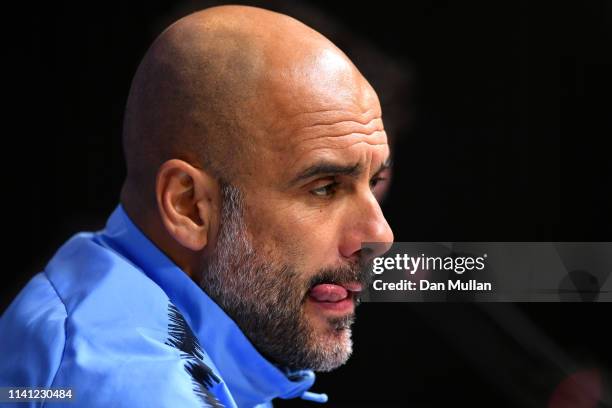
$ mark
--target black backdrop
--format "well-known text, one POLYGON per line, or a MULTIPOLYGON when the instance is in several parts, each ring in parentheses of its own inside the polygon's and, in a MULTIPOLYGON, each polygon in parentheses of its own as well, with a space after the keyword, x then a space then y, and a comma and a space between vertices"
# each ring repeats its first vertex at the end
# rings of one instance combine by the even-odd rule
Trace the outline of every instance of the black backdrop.
MULTIPOLYGON (((332 20, 380 54, 349 53, 358 66, 377 66, 376 55, 384 55, 384 64, 396 63, 408 79, 401 85, 408 94, 390 102, 399 124, 403 113, 411 118, 396 129, 394 181, 383 206, 398 241, 609 241, 612 235, 609 194, 611 179, 609 140, 612 135, 612 2, 603 0, 566 3, 517 1, 499 2, 414 0, 407 2, 258 2, 290 13, 292 7, 315 8, 329 22, 318 27, 316 18, 306 22, 326 34, 332 20)), ((29 277, 40 269, 61 243, 77 231, 100 228, 115 205, 125 170, 120 145, 122 114, 131 78, 150 41, 171 21, 205 2, 101 2, 22 4, 19 11, 5 13, 5 64, 15 71, 5 76, 5 100, 7 108, 4 153, 6 258, 11 267, 5 267, 1 297, 3 309, 29 277)), ((315 390, 329 393, 331 406, 412 406, 543 406, 560 381, 576 370, 598 369, 609 377, 611 336, 607 330, 610 309, 607 304, 365 304, 360 307, 355 332, 355 355, 346 366, 332 373, 319 375, 315 390)), ((283 405, 300 406, 295 400, 283 405)))

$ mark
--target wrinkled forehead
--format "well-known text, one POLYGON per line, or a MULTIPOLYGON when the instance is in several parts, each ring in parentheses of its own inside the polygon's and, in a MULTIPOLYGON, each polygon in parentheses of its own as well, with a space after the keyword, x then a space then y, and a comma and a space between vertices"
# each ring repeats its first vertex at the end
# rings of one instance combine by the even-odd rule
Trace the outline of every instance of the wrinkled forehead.
POLYGON ((324 52, 306 56, 312 63, 288 71, 280 69, 269 71, 258 92, 260 99, 252 105, 252 112, 256 112, 255 128, 251 129, 252 143, 251 153, 256 160, 251 161, 251 173, 266 174, 270 177, 280 171, 289 171, 305 160, 328 157, 338 161, 355 162, 371 155, 370 160, 385 160, 388 155, 388 149, 379 100, 375 92, 350 61, 334 52, 324 52))
POLYGON ((258 82, 254 98, 250 99, 243 114, 249 116, 247 159, 241 163, 242 174, 257 182, 261 179, 272 180, 312 161, 327 159, 343 165, 385 161, 389 154, 379 101, 375 91, 348 58, 339 50, 332 45, 311 44, 304 47, 295 49, 280 47, 278 53, 267 51, 266 69, 258 82))

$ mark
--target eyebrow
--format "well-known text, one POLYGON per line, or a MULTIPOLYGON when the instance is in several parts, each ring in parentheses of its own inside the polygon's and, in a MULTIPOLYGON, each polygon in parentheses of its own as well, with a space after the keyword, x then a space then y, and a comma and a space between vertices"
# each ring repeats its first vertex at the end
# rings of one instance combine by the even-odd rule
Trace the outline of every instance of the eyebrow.
MULTIPOLYGON (((291 180, 290 185, 294 185, 302 181, 318 176, 333 176, 342 175, 354 177, 358 177, 363 170, 363 166, 359 163, 348 165, 340 164, 328 161, 321 161, 308 167, 299 173, 296 177, 291 180)), ((391 166, 391 160, 389 156, 379 167, 375 173, 375 176, 391 166)))
POLYGON ((388 169, 391 168, 393 163, 392 162, 391 156, 388 156, 386 160, 382 163, 381 164, 374 174, 374 176, 378 175, 379 174, 383 171, 388 169))

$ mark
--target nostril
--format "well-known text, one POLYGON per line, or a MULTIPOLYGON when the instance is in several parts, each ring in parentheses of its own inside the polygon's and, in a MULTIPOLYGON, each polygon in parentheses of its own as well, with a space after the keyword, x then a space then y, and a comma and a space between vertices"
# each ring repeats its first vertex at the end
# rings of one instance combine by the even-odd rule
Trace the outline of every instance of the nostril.
POLYGON ((366 261, 374 256, 374 249, 370 247, 366 246, 365 246, 359 251, 360 253, 360 258, 361 258, 366 261))
POLYGON ((372 242, 370 243, 366 243, 362 244, 361 255, 362 255, 360 260, 362 263, 366 263, 372 260, 372 258, 380 256, 384 254, 390 250, 392 246, 393 242, 372 242))

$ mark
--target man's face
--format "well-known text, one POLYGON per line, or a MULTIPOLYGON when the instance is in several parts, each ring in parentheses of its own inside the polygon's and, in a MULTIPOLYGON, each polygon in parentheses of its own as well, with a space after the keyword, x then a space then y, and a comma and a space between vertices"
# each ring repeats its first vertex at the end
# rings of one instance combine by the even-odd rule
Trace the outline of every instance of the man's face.
POLYGON ((389 151, 377 97, 368 85, 349 83, 340 87, 328 86, 315 92, 309 91, 307 99, 291 93, 277 94, 276 103, 259 108, 261 116, 269 120, 254 131, 252 159, 245 163, 239 186, 224 185, 223 215, 215 253, 205 267, 202 286, 236 322, 259 350, 273 361, 286 368, 326 371, 336 368, 347 360, 352 350, 350 326, 353 320, 359 290, 368 284, 369 277, 363 274, 360 266, 366 259, 360 248, 363 242, 393 242, 393 236, 372 191, 388 161, 389 151), (357 91, 347 93, 347 87, 357 91))

